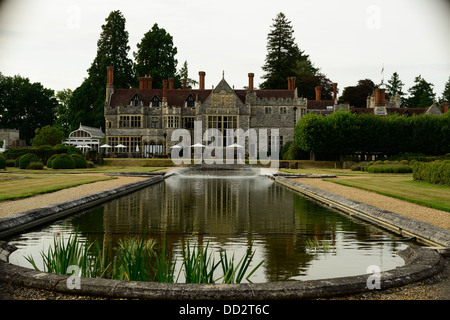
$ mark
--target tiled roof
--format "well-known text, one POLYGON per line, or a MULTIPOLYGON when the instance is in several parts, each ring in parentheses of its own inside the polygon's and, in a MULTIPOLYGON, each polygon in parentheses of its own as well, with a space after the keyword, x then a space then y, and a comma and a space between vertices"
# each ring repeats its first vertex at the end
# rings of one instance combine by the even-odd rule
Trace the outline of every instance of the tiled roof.
MULTIPOLYGON (((110 106, 122 106, 129 105, 132 98, 137 94, 142 101, 144 105, 148 106, 150 104, 150 100, 156 95, 161 101, 163 97, 163 89, 114 89, 111 99, 110 106)), ((185 105, 186 99, 192 94, 196 98, 197 96, 200 101, 204 101, 210 94, 212 90, 175 89, 170 90, 166 89, 168 105, 173 106, 177 106, 181 107, 185 105)))
POLYGON ((307 103, 307 109, 327 109, 327 106, 334 106, 334 100, 308 100, 307 103))

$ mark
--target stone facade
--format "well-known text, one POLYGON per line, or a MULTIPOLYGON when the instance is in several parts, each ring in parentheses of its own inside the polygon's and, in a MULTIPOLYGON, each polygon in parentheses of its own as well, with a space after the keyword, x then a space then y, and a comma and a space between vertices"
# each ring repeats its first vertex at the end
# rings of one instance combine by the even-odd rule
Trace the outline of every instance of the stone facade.
MULTIPOLYGON (((288 78, 288 90, 255 90, 253 86, 253 74, 249 72, 248 77, 249 84, 247 88, 238 90, 231 88, 224 78, 213 89, 204 89, 204 83, 205 72, 199 72, 200 80, 198 89, 189 89, 184 86, 182 89, 173 89, 173 78, 163 82, 163 89, 152 89, 152 79, 148 76, 140 78, 140 89, 114 89, 113 84, 113 69, 108 67, 108 79, 104 112, 106 124, 105 132, 107 144, 114 146, 122 143, 125 147, 123 151, 131 156, 150 157, 159 154, 167 154, 171 152, 171 147, 180 142, 171 140, 172 134, 176 129, 186 129, 194 138, 194 121, 200 121, 202 125, 202 136, 207 129, 214 128, 218 129, 225 135, 227 129, 241 129, 245 132, 251 129, 267 129, 269 135, 271 129, 279 129, 279 140, 277 144, 281 146, 288 141, 293 141, 295 124, 307 111, 307 99, 299 97, 292 78, 288 78)), ((225 140, 221 146, 229 145, 229 140, 225 140)), ((249 152, 250 147, 247 143, 245 152, 249 152)), ((201 141, 206 146, 209 141, 201 141)))

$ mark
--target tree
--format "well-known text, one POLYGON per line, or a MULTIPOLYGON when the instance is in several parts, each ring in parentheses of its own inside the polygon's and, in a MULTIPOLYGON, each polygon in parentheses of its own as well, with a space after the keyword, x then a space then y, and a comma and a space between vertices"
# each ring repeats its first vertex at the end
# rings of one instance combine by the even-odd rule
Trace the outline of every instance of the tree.
POLYGON ((189 78, 188 69, 188 65, 186 60, 183 64, 182 68, 179 71, 179 75, 181 79, 186 79, 186 87, 190 89, 198 84, 198 83, 196 80, 189 78))
POLYGON ((404 85, 402 81, 401 81, 397 72, 394 72, 389 81, 388 79, 388 83, 386 86, 386 93, 388 97, 394 96, 398 94, 402 100, 405 94, 402 90, 402 89, 404 85))
POLYGON ((295 76, 298 78, 305 76, 313 75, 318 71, 311 62, 308 55, 301 51, 296 43, 293 34, 293 27, 284 14, 280 12, 273 21, 272 28, 268 35, 267 52, 264 66, 261 68, 267 73, 261 77, 265 81, 259 86, 263 89, 287 89, 287 77, 295 76))
POLYGON ((56 95, 56 99, 58 100, 57 113, 56 118, 55 125, 61 128, 66 136, 72 131, 70 125, 71 121, 70 102, 74 92, 70 89, 64 89, 57 92, 56 95))
POLYGON ((32 145, 35 147, 47 145, 54 146, 61 143, 65 136, 65 135, 62 129, 58 127, 48 125, 41 128, 37 128, 35 131, 35 136, 31 141, 32 145))
POLYGON ((352 106, 359 108, 365 108, 367 104, 367 97, 372 94, 375 88, 375 85, 373 81, 369 79, 365 79, 363 80, 359 80, 357 85, 353 86, 345 87, 342 94, 339 99, 339 103, 348 103, 352 106))
POLYGON ((69 104, 72 113, 70 126, 71 131, 78 127, 80 123, 94 127, 104 127, 104 109, 106 85, 106 66, 114 66, 114 86, 118 88, 129 88, 136 82, 133 74, 132 61, 128 57, 128 53, 130 49, 128 45, 128 33, 125 29, 126 20, 122 15, 120 11, 112 11, 105 20, 100 37, 97 43, 97 54, 88 70, 88 76, 78 88, 74 90, 72 97, 69 104))
POLYGON ((428 82, 419 75, 415 78, 414 85, 408 90, 409 96, 405 102, 407 107, 412 108, 426 108, 432 106, 435 95, 432 88, 434 85, 428 82))
POLYGON ((450 76, 446 84, 445 85, 444 92, 443 90, 442 96, 440 100, 440 103, 444 103, 445 102, 450 103, 450 76))
POLYGON ((18 129, 20 132, 20 138, 29 143, 34 136, 34 130, 40 127, 53 124, 55 120, 56 111, 58 102, 54 96, 54 91, 43 87, 41 83, 31 83, 29 79, 17 75, 13 77, 0 75, 0 128, 18 129))
POLYGON ((153 79, 153 88, 162 88, 162 81, 169 78, 175 78, 175 87, 179 88, 181 84, 180 78, 176 71, 177 61, 174 56, 177 54, 177 49, 174 45, 172 36, 164 29, 157 26, 159 25, 155 23, 150 31, 148 31, 137 45, 138 51, 133 53, 135 60, 134 70, 137 77, 142 77, 149 74, 153 79))

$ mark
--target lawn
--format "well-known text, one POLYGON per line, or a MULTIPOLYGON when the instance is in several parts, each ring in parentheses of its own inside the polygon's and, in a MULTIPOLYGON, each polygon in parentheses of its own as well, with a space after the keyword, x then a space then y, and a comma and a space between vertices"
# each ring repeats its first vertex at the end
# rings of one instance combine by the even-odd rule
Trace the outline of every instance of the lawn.
POLYGON ((11 168, 1 171, 0 178, 0 201, 29 197, 34 195, 52 192, 66 188, 94 182, 114 179, 114 177, 96 175, 96 173, 131 172, 152 172, 163 168, 110 166, 105 166, 89 169, 66 169, 56 170, 52 169, 40 170, 21 170, 17 168, 11 168))
POLYGON ((324 173, 337 175, 337 178, 329 179, 323 179, 326 181, 371 191, 388 196, 419 204, 429 207, 450 212, 450 187, 435 185, 427 183, 414 181, 411 174, 373 174, 365 172, 337 169, 299 169, 297 170, 281 170, 279 171, 294 173, 324 173))

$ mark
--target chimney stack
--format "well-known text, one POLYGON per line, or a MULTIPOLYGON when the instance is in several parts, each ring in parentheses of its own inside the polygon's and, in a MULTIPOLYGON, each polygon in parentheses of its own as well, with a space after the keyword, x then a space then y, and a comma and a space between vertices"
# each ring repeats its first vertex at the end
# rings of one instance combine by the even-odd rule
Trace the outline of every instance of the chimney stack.
POLYGON ((316 101, 321 101, 321 96, 322 88, 321 86, 317 86, 315 87, 316 101))
POLYGON ((199 89, 204 90, 205 88, 205 77, 206 73, 204 71, 200 71, 199 74, 199 89))
POLYGON ((169 78, 169 90, 173 90, 174 88, 174 78, 169 78))
POLYGON ((252 91, 253 89, 254 91, 254 73, 248 73, 248 82, 249 80, 248 86, 248 90, 252 91))
POLYGON ((187 79, 182 79, 183 87, 183 89, 186 89, 187 87, 187 79))
POLYGON ((163 96, 162 100, 163 104, 165 101, 167 104, 167 82, 168 82, 167 80, 163 80, 163 96))
POLYGON ((114 71, 114 67, 112 66, 108 66, 107 69, 107 86, 108 86, 112 87, 113 85, 114 71))
POLYGON ((337 96, 337 83, 333 83, 333 100, 336 100, 337 96))
POLYGON ((385 106, 385 89, 381 89, 377 88, 375 90, 375 106, 385 106))
POLYGON ((152 89, 152 77, 149 75, 145 75, 145 77, 140 77, 139 80, 139 89, 152 89))

